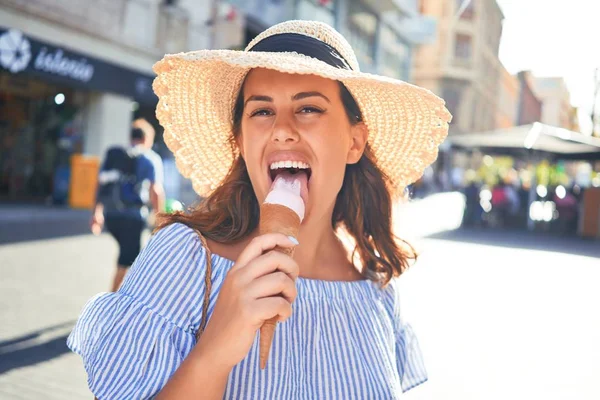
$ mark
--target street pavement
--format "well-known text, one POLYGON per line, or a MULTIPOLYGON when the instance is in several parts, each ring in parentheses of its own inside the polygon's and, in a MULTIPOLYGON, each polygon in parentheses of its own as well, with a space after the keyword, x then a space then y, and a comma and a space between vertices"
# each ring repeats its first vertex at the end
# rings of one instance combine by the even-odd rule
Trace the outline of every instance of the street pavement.
MULTIPOLYGON (((457 211, 461 198, 447 193, 398 208, 399 231, 411 239, 421 253, 420 259, 402 278, 402 312, 419 337, 429 373, 429 382, 405 394, 403 398, 415 400, 434 399, 600 399, 600 314, 597 309, 600 304, 600 242, 505 232, 453 231, 459 220, 457 211)), ((109 235, 66 235, 55 239, 13 241, 0 246, 0 399, 92 399, 80 358, 67 350, 65 340, 85 302, 92 296, 110 286, 117 250, 109 235)))
POLYGON ((59 207, 32 205, 12 205, 2 204, 0 207, 0 245, 10 243, 16 243, 24 241, 40 240, 61 237, 72 236, 84 234, 89 232, 89 224, 91 213, 89 210, 82 210, 70 209, 66 207, 59 207))

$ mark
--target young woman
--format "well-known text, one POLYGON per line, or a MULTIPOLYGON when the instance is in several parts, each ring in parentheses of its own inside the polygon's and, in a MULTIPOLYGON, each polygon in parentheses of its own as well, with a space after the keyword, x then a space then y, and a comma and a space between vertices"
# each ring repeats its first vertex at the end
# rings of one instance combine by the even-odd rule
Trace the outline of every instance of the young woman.
POLYGON ((196 191, 207 198, 194 210, 169 216, 137 259, 119 292, 99 295, 88 302, 67 344, 83 356, 92 392, 100 399, 255 399, 390 399, 428 379, 413 330, 400 317, 397 279, 416 254, 392 233, 392 203, 436 158, 438 145, 446 138, 450 117, 442 100, 428 91, 397 80, 361 73, 355 55, 346 40, 332 28, 319 22, 291 21, 274 26, 261 34, 243 51, 201 51, 167 56, 156 65, 155 90, 160 99, 157 114, 165 130, 165 141, 174 153, 181 173, 193 181, 196 191), (297 237, 258 233, 259 208, 278 174, 290 170, 301 177, 306 213, 297 237), (280 318, 266 370, 259 369, 257 330, 272 317, 280 318), (272 249, 296 247, 293 258, 272 249))

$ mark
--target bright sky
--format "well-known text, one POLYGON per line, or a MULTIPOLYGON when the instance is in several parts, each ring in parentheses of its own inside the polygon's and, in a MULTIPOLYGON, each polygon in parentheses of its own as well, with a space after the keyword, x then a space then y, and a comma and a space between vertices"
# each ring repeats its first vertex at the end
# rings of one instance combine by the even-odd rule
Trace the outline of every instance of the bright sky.
POLYGON ((594 91, 594 69, 600 66, 600 0, 497 0, 505 15, 500 51, 500 59, 510 73, 515 73, 521 70, 531 70, 535 76, 563 76, 571 93, 571 103, 580 108, 580 115, 582 131, 587 133, 591 128, 590 119, 581 117, 590 115, 594 91))

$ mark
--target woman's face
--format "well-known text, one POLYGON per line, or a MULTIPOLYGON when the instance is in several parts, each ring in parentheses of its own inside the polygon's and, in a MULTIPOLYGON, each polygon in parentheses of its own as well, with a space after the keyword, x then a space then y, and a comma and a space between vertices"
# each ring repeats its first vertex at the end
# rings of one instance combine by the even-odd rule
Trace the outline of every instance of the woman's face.
POLYGON ((351 126, 342 102, 338 82, 312 75, 287 74, 265 69, 254 69, 249 74, 244 85, 244 108, 241 124, 241 134, 238 139, 241 153, 246 163, 251 181, 259 203, 263 202, 271 187, 274 177, 281 171, 279 162, 291 161, 293 166, 299 166, 292 171, 301 173, 301 167, 310 167, 306 173, 308 180, 302 195, 305 201, 306 211, 305 221, 311 216, 321 218, 332 212, 337 195, 342 186, 346 164, 358 162, 363 152, 367 138, 367 131, 362 123, 351 126))

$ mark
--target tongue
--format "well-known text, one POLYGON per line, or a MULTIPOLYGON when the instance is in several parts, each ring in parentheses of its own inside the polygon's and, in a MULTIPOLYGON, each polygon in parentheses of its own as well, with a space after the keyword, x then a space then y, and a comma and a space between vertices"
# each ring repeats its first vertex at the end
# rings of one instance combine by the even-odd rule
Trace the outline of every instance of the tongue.
POLYGON ((308 177, 306 172, 300 171, 294 174, 286 170, 281 170, 276 176, 272 185, 271 190, 274 190, 278 185, 282 183, 289 187, 293 187, 296 194, 301 196, 304 202, 306 203, 308 198, 308 177), (279 180, 282 180, 283 182, 278 183, 279 180))

